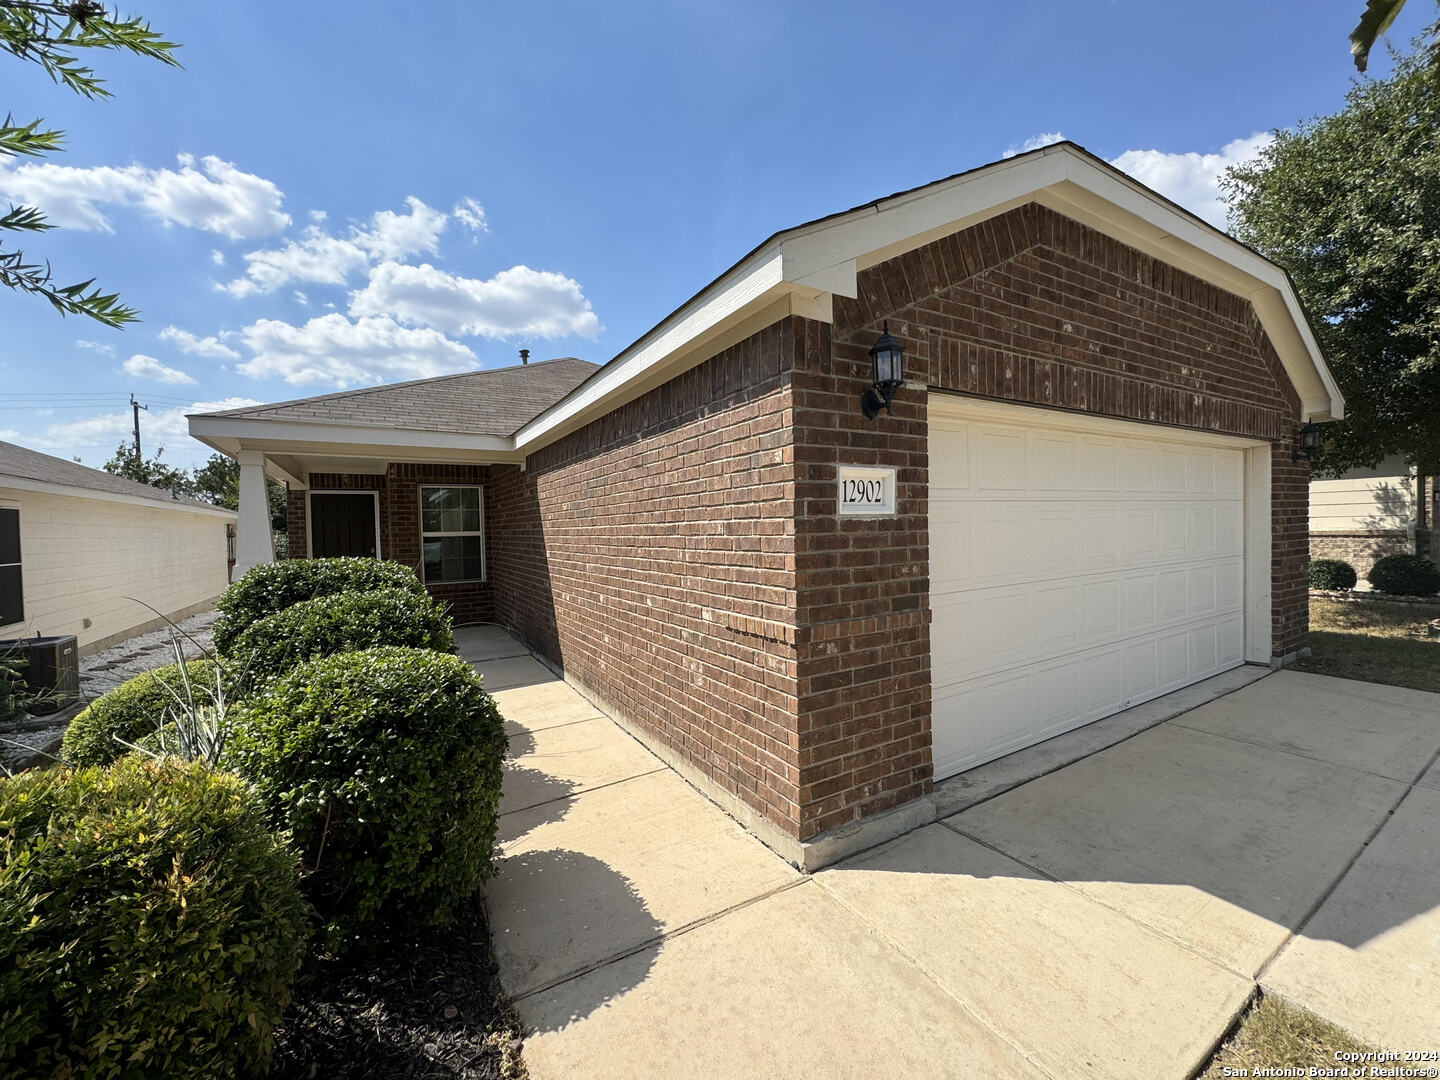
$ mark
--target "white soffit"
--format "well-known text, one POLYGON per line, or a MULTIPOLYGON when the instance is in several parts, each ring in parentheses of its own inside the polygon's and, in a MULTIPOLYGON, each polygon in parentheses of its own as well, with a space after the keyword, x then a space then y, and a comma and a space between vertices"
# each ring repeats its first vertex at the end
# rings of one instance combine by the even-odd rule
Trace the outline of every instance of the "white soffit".
POLYGON ((555 405, 518 430, 515 448, 533 451, 670 378, 736 340, 739 326, 751 332, 790 313, 830 321, 829 296, 857 296, 857 272, 1034 200, 1251 302, 1302 402, 1305 419, 1343 419, 1344 403, 1287 276, 1279 267, 1075 145, 1062 142, 777 234, 555 405))

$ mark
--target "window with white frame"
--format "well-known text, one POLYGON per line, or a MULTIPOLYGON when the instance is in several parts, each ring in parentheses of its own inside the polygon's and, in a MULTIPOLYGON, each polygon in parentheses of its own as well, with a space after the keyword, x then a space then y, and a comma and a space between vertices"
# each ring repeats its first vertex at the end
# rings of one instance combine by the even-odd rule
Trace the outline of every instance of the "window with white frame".
POLYGON ((420 491, 421 533, 424 579, 428 583, 440 583, 483 580, 485 576, 482 489, 478 486, 421 486, 420 491))

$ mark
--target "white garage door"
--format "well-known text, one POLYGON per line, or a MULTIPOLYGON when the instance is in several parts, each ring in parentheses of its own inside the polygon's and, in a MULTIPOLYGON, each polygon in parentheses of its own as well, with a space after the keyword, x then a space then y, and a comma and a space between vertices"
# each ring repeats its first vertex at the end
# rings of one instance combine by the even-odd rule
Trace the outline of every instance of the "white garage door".
POLYGON ((932 620, 933 755, 937 780, 1241 664, 1244 657, 1244 451, 1223 443, 1201 444, 1140 424, 1095 425, 1036 408, 982 406, 975 416, 937 396, 930 408, 930 580, 932 620))

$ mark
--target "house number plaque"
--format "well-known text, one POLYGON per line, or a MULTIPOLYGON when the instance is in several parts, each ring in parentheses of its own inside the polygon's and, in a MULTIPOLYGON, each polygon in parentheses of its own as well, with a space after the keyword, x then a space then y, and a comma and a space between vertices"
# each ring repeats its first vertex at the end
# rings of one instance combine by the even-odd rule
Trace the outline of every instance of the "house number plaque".
POLYGON ((838 513, 845 516, 860 516, 895 515, 896 472, 895 468, 879 467, 839 466, 837 470, 838 490, 838 513))

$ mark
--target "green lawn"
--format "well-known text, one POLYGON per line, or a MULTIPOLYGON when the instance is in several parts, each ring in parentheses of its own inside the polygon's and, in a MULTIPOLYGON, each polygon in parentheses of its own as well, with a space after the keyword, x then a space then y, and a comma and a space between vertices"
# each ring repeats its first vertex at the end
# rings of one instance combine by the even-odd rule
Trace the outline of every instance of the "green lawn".
POLYGON ((1310 605, 1310 657, 1296 664, 1298 670, 1352 679, 1385 683, 1440 693, 1440 638, 1427 635, 1429 620, 1440 618, 1440 606, 1374 601, 1332 601, 1312 598, 1310 605))
POLYGON ((1228 1066, 1233 1077, 1243 1068, 1251 1073, 1258 1067, 1336 1067, 1335 1051, 1370 1051, 1375 1050, 1310 1013, 1276 998, 1262 997, 1212 1060, 1199 1080, 1219 1080, 1228 1066))

